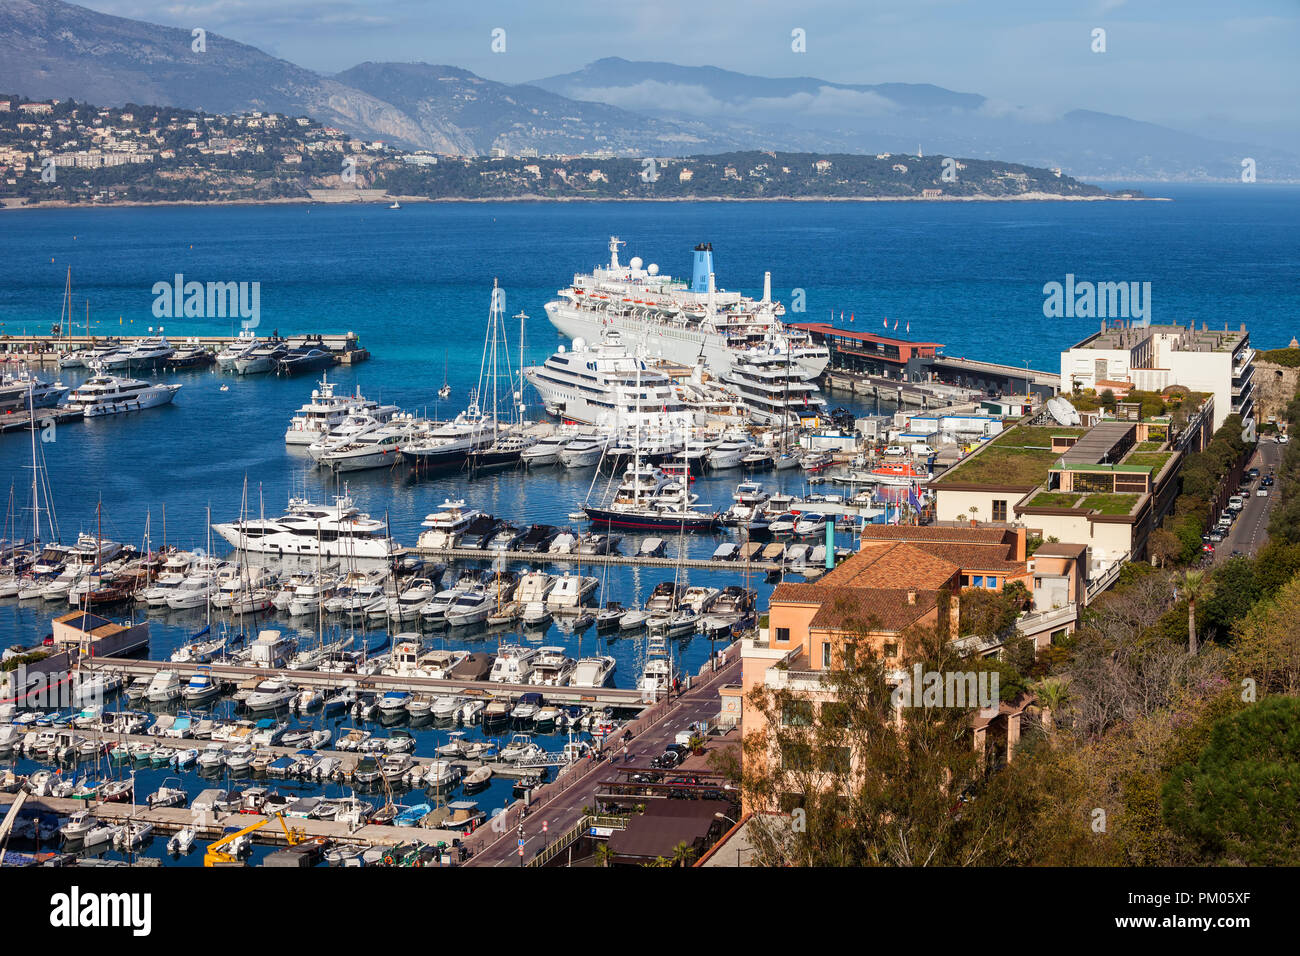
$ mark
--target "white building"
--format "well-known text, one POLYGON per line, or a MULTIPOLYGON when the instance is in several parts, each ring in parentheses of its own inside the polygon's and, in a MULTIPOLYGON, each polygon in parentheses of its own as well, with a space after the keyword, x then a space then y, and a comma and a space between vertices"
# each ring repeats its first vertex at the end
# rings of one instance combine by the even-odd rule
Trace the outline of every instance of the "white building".
POLYGON ((1182 385, 1194 391, 1211 393, 1215 396, 1213 426, 1216 430, 1231 413, 1246 419, 1253 416, 1253 365, 1255 354, 1244 325, 1239 331, 1210 331, 1204 325, 1198 331, 1194 326, 1168 325, 1130 326, 1102 330, 1061 353, 1061 392, 1067 395, 1076 389, 1095 389, 1099 391, 1125 385, 1133 389, 1158 392, 1172 385, 1182 385))

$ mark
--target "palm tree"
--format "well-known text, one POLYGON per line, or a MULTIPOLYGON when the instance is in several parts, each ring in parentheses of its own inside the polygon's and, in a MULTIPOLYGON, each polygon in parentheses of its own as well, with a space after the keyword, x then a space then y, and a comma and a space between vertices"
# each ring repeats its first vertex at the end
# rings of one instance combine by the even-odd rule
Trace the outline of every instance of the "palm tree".
POLYGON ((684 841, 675 846, 670 865, 686 867, 694 852, 692 847, 684 841))
POLYGON ((1188 600, 1188 653, 1193 656, 1198 653, 1198 645, 1195 614, 1197 602, 1207 597, 1211 587, 1211 580, 1203 570, 1195 569, 1184 572, 1181 581, 1181 586, 1188 600))
POLYGON ((1040 682, 1034 689, 1042 709, 1042 721, 1049 740, 1054 738, 1056 714, 1062 709, 1069 700, 1068 681, 1064 679, 1053 677, 1049 677, 1040 682))
POLYGON ((595 861, 597 866, 604 867, 609 867, 612 854, 607 843, 602 842, 596 845, 594 852, 595 861))

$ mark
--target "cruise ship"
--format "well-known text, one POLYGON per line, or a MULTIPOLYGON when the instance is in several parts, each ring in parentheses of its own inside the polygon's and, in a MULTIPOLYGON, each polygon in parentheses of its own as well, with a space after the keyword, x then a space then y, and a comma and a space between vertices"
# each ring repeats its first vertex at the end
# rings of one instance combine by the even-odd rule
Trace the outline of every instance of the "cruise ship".
POLYGON ((731 369, 722 379, 735 390, 751 414, 751 420, 761 425, 783 425, 797 427, 808 419, 824 415, 826 404, 817 386, 799 375, 788 352, 772 350, 754 351, 738 355, 731 369))
POLYGON ((693 275, 690 284, 661 273, 654 262, 645 267, 638 256, 623 265, 619 260, 620 239, 611 236, 609 265, 575 275, 572 284, 558 293, 559 298, 545 305, 548 318, 566 337, 597 341, 604 330, 612 327, 631 341, 648 340, 662 358, 692 367, 702 359, 711 371, 721 376, 730 371, 737 354, 754 348, 790 350, 791 365, 803 379, 813 379, 825 369, 829 358, 827 348, 813 344, 807 334, 783 323, 784 305, 771 299, 770 273, 765 273, 763 298, 759 300, 716 288, 710 242, 695 246, 693 275))
POLYGON ((660 430, 689 430, 696 422, 696 413, 683 402, 672 379, 628 351, 618 331, 606 328, 596 345, 589 345, 581 338, 574 339, 571 351, 562 347, 541 365, 525 367, 524 375, 539 393, 548 412, 568 422, 600 426, 617 431, 646 426, 660 430))
POLYGON ((237 549, 266 554, 389 559, 398 547, 397 543, 385 534, 385 524, 357 510, 352 500, 346 495, 335 497, 333 505, 316 504, 302 498, 291 498, 285 515, 274 518, 258 518, 213 525, 213 530, 237 549))

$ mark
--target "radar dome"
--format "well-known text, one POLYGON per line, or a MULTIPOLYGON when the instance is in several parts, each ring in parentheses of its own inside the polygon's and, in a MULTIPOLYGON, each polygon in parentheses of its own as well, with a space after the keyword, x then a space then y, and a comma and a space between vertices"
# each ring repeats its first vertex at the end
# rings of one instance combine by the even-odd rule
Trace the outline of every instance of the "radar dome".
POLYGON ((580 352, 585 349, 586 343, 584 339, 580 337, 573 339, 572 347, 574 352, 580 352))
POLYGON ((629 264, 631 269, 638 270, 642 267, 643 261, 638 255, 631 258, 629 264))
POLYGON ((659 267, 656 263, 652 263, 648 266, 647 270, 650 275, 657 275, 659 271, 659 267))

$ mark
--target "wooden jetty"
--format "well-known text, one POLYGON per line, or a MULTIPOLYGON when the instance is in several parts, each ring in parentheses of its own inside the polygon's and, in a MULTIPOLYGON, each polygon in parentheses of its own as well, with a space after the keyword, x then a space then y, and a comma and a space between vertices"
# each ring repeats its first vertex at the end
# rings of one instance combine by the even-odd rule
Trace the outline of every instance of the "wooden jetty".
POLYGON ((547 701, 559 704, 584 704, 590 706, 610 706, 639 709, 644 705, 642 691, 632 688, 543 687, 539 685, 478 681, 449 680, 421 677, 380 674, 366 675, 329 673, 317 671, 278 669, 216 663, 200 665, 141 659, 96 656, 82 659, 81 667, 133 676, 150 676, 164 670, 176 671, 185 679, 197 672, 198 667, 209 668, 213 678, 236 683, 252 678, 269 679, 278 677, 300 687, 345 688, 363 692, 403 691, 431 696, 454 696, 490 698, 513 698, 525 693, 543 693, 547 701))
MULTIPOLYGON (((0 361, 23 362, 35 364, 56 363, 62 355, 89 347, 132 341, 147 337, 148 333, 142 329, 130 334, 106 335, 93 335, 9 334, 0 338, 0 361)), ((358 334, 350 331, 343 333, 286 333, 281 336, 289 347, 309 345, 323 348, 333 353, 343 365, 357 364, 370 358, 370 351, 360 346, 358 334)), ((183 335, 168 338, 175 347, 200 347, 214 352, 222 350, 237 340, 239 336, 233 335, 183 335)), ((271 330, 261 329, 265 337, 271 330)))
POLYGON ((747 571, 762 573, 781 570, 783 564, 772 561, 723 561, 706 558, 674 557, 651 557, 619 554, 595 555, 572 553, 531 552, 456 547, 448 549, 437 549, 415 546, 399 549, 398 555, 412 554, 427 558, 434 558, 450 561, 493 561, 497 560, 529 562, 536 564, 580 564, 594 569, 610 565, 705 569, 743 573, 747 571))
MULTIPOLYGON (((197 837, 204 841, 219 839, 229 827, 243 828, 269 819, 262 814, 212 812, 205 814, 179 807, 151 809, 139 804, 94 802, 48 797, 28 797, 24 807, 49 810, 62 816, 89 809, 97 819, 114 824, 122 824, 131 821, 152 823, 158 833, 170 834, 191 826, 195 827, 197 837)), ((367 824, 355 830, 339 821, 284 817, 286 827, 301 830, 306 838, 365 846, 391 846, 415 842, 433 845, 441 841, 450 845, 452 840, 464 836, 460 831, 389 825, 367 824)), ((287 844, 283 829, 271 817, 269 823, 250 834, 255 843, 283 846, 287 844)), ((0 805, 0 819, 8 809, 8 802, 0 805)))
MULTIPOLYGON (((36 430, 43 430, 52 424, 56 426, 72 421, 85 421, 82 411, 55 407, 35 409, 34 417, 36 430)), ((0 433, 22 430, 30 430, 33 414, 26 410, 16 410, 0 415, 0 433)))

